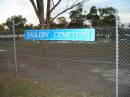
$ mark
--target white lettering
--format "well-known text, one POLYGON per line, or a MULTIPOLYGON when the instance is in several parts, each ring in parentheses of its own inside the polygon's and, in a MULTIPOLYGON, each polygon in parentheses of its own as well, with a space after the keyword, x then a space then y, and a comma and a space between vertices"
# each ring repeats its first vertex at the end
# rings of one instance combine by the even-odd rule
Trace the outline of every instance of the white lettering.
POLYGON ((63 32, 55 32, 54 35, 55 38, 65 38, 67 36, 65 34, 67 33, 63 32))
POLYGON ((71 32, 55 32, 54 35, 55 38, 81 38, 85 37, 83 38, 87 37, 87 33, 85 32, 79 32, 75 33, 71 32))
POLYGON ((39 37, 44 37, 42 38, 48 37, 48 34, 50 33, 44 32, 39 32, 38 38, 39 37))
POLYGON ((82 37, 82 33, 78 32, 78 34, 77 32, 75 37, 77 38, 81 38, 82 37))
POLYGON ((29 32, 31 33, 27 33, 27 37, 38 38, 44 37, 42 38, 48 37, 48 34, 50 33, 44 32, 38 32, 40 33, 33 32, 29 32))

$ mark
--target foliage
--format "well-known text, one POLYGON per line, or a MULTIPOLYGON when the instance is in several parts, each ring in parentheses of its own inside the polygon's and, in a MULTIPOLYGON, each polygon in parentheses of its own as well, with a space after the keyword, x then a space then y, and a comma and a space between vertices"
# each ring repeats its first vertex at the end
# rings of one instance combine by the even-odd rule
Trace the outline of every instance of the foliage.
POLYGON ((68 23, 67 22, 66 18, 62 16, 58 18, 57 17, 58 25, 57 23, 57 28, 65 28, 68 23))
MULTIPOLYGON (((86 14, 86 11, 84 11, 82 3, 80 3, 82 2, 78 3, 78 5, 76 5, 74 10, 71 10, 69 15, 70 15, 71 22, 70 20, 69 24, 64 16, 60 16, 62 17, 57 18, 57 22, 59 23, 55 23, 53 20, 53 18, 49 19, 49 28, 55 29, 56 28, 67 28, 65 27, 72 28, 79 28, 88 27, 85 23, 87 19, 90 22, 93 27, 97 27, 98 26, 102 27, 107 26, 115 26, 115 9, 112 7, 101 8, 97 9, 96 6, 92 6, 88 14, 86 14)), ((0 25, 0 30, 3 30, 5 25, 11 30, 12 28, 12 23, 13 19, 15 23, 15 28, 17 32, 22 33, 24 32, 22 30, 36 29, 40 29, 41 27, 41 22, 40 25, 36 26, 35 26, 32 24, 26 24, 26 18, 24 18, 20 15, 15 15, 7 19, 6 23, 4 25, 0 25)), ((44 23, 44 25, 48 26, 45 24, 45 20, 44 23)))
POLYGON ((4 25, 1 25, 0 23, 0 31, 4 31, 4 25))
POLYGON ((58 24, 63 24, 67 22, 65 17, 61 16, 62 17, 57 18, 58 24))
POLYGON ((116 21, 115 14, 116 10, 112 7, 107 7, 105 8, 100 8, 98 9, 100 18, 101 20, 101 25, 104 26, 115 26, 115 19, 116 21))
POLYGON ((92 6, 90 10, 89 14, 87 14, 87 19, 89 20, 93 27, 97 27, 98 26, 102 27, 107 26, 115 26, 115 12, 116 10, 112 7, 101 8, 97 9, 96 6, 92 6))
POLYGON ((37 0, 33 1, 35 0, 30 0, 30 1, 32 5, 39 20, 39 21, 41 28, 42 29, 46 29, 50 28, 50 21, 53 21, 58 17, 69 10, 73 9, 74 8, 87 1, 89 0, 74 0, 72 1, 68 0, 67 4, 66 2, 67 6, 67 7, 61 10, 60 11, 60 12, 52 16, 53 11, 55 13, 56 10, 55 9, 60 5, 63 0, 47 0, 47 2, 46 2, 43 0, 37 0), (45 2, 47 6, 44 6, 45 2), (71 5, 70 3, 71 1, 71 5), (51 5, 52 3, 52 7, 51 5))
POLYGON ((57 28, 57 26, 55 22, 54 21, 50 21, 49 24, 50 24, 50 28, 53 29, 57 28))
POLYGON ((14 76, 8 74, 8 75, 3 74, 5 75, 1 76, 0 77, 0 97, 55 97, 62 96, 64 95, 62 90, 60 89, 55 89, 51 87, 46 83, 42 82, 39 82, 35 83, 35 81, 28 80, 19 76, 15 77, 12 77, 14 76))
POLYGON ((27 30, 33 29, 33 24, 27 24, 23 27, 27 30))
POLYGON ((16 31, 18 29, 24 29, 24 26, 27 21, 26 22, 26 18, 23 18, 22 15, 15 15, 13 16, 12 16, 9 18, 7 20, 5 24, 5 25, 9 27, 9 29, 12 29, 13 23, 12 25, 12 21, 14 21, 16 31))
POLYGON ((70 13, 70 17, 71 21, 69 24, 69 27, 80 28, 84 27, 84 24, 86 28, 88 26, 83 23, 87 20, 91 23, 91 24, 93 27, 97 27, 98 26, 102 27, 107 26, 115 26, 115 12, 116 10, 112 7, 101 8, 97 9, 96 6, 92 6, 89 13, 88 12, 87 16, 85 11, 83 11, 83 7, 81 3, 76 9, 71 11, 70 13))
POLYGON ((70 13, 70 17, 71 21, 69 24, 69 28, 70 27, 82 28, 84 25, 84 21, 86 21, 86 18, 87 20, 85 13, 84 15, 85 12, 83 10, 83 5, 81 4, 77 7, 76 8, 76 9, 71 11, 70 13))
POLYGON ((17 77, 13 77, 15 76, 11 73, 9 74, 1 74, 0 77, 0 97, 83 97, 84 95, 88 97, 99 97, 99 95, 93 95, 88 93, 74 92, 69 91, 65 91, 61 88, 59 88, 51 87, 48 83, 44 81, 30 80, 17 75, 17 77))
POLYGON ((96 6, 92 6, 89 13, 87 15, 87 19, 89 20, 93 27, 97 26, 98 24, 99 26, 100 18, 97 13, 97 9, 96 6))

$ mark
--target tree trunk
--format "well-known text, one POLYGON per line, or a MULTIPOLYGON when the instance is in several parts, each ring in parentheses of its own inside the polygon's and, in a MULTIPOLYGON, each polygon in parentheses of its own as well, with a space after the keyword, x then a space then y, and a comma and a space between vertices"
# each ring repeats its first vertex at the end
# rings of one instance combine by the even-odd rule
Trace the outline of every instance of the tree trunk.
POLYGON ((37 15, 39 19, 40 27, 41 29, 45 29, 45 23, 44 10, 44 0, 36 0, 37 4, 37 10, 38 8, 37 12, 37 15))
POLYGON ((50 10, 51 0, 48 0, 47 2, 47 6, 46 19, 44 15, 44 3, 45 2, 41 2, 41 3, 39 2, 37 3, 40 3, 39 6, 40 5, 38 8, 40 11, 38 11, 38 17, 40 25, 40 28, 43 29, 49 29, 50 27, 50 10), (42 3, 43 3, 43 4, 40 4, 42 3))
POLYGON ((39 15, 39 19, 40 27, 41 29, 45 29, 45 22, 43 17, 45 17, 41 15, 40 17, 39 15))
POLYGON ((47 0, 47 6, 46 19, 46 29, 49 29, 50 27, 50 10, 51 0, 47 0))

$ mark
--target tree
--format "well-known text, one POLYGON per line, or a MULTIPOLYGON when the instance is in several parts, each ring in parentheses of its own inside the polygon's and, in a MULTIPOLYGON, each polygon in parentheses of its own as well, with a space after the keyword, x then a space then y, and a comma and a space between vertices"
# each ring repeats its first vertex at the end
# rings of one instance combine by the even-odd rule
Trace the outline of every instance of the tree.
POLYGON ((33 25, 34 24, 27 24, 23 27, 27 30, 29 30, 34 28, 33 25))
POLYGON ((79 28, 83 27, 84 21, 87 19, 85 14, 83 12, 83 7, 81 3, 80 5, 76 7, 76 9, 71 11, 70 13, 70 17, 71 21, 69 24, 69 28, 72 27, 78 28, 81 27, 79 28))
POLYGON ((114 26, 115 24, 115 14, 114 16, 115 12, 115 9, 112 7, 101 8, 97 9, 96 6, 92 6, 89 13, 87 15, 87 19, 89 20, 93 27, 100 26, 114 26))
POLYGON ((95 27, 99 25, 100 19, 100 18, 97 13, 98 11, 96 7, 97 6, 92 6, 90 10, 89 14, 87 14, 87 19, 89 20, 93 27, 95 27))
POLYGON ((5 21, 7 22, 3 25, 6 25, 11 31, 13 24, 13 20, 15 24, 15 29, 18 35, 19 34, 23 34, 24 26, 27 21, 26 22, 26 18, 24 18, 20 15, 15 15, 13 16, 12 16, 5 21))
POLYGON ((63 24, 67 23, 66 18, 62 16, 58 18, 57 17, 58 24, 63 24))
POLYGON ((57 18, 57 23, 58 21, 57 28, 65 28, 66 27, 68 23, 65 17, 61 16, 62 17, 57 18))
POLYGON ((116 19, 114 13, 115 15, 116 10, 112 7, 108 7, 106 8, 99 8, 98 10, 100 15, 101 21, 101 25, 104 26, 114 26, 115 25, 115 21, 116 19))
MULTIPOLYGON (((54 0, 47 0, 47 6, 45 6, 45 0, 36 0, 36 3, 34 0, 30 0, 30 1, 32 5, 39 20, 40 25, 42 29, 48 29, 49 27, 49 22, 54 20, 59 16, 64 13, 67 12, 67 11, 72 9, 80 4, 85 2, 89 0, 73 0, 74 1, 69 7, 70 2, 69 4, 70 0, 68 0, 67 7, 68 8, 66 8, 54 16, 53 17, 51 16, 52 14, 55 10, 61 3, 63 0, 58 0, 56 3, 56 0, 55 1, 54 3, 54 0), (53 5, 52 7, 50 6, 53 5), (46 15, 45 13, 46 11, 46 15)), ((70 1, 72 2, 72 0, 70 1)))
POLYGON ((18 29, 24 29, 24 26, 27 21, 26 22, 26 18, 24 18, 20 15, 15 16, 17 15, 13 16, 11 16, 11 17, 7 19, 5 25, 9 27, 9 29, 12 29, 12 22, 14 19, 15 26, 16 31, 18 29))
POLYGON ((0 24, 0 31, 4 31, 5 29, 4 30, 4 25, 0 24))
POLYGON ((54 29, 57 28, 57 24, 53 21, 50 21, 49 23, 49 27, 50 29, 54 29))

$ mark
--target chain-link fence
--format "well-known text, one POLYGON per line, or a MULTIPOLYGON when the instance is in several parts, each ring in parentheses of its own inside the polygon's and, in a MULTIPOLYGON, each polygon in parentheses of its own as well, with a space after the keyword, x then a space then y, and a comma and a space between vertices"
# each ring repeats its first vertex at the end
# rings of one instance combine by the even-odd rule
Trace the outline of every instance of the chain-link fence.
MULTIPOLYGON (((25 77, 36 80, 42 80, 46 81, 50 84, 55 87, 62 87, 66 91, 72 91, 81 93, 85 97, 115 97, 116 88, 115 83, 116 85, 116 44, 115 39, 116 27, 96 27, 96 41, 92 42, 72 41, 28 41, 23 39, 23 35, 16 35, 16 52, 17 64, 15 65, 14 45, 13 36, 11 35, 12 31, 9 30, 10 35, 5 35, 1 34, 0 37, 0 72, 15 72, 17 67, 17 73, 25 77)), ((130 29, 123 28, 119 28, 119 92, 120 97, 129 97, 130 93, 129 94, 130 86, 130 62, 129 58, 130 54, 130 41, 129 39, 130 29)))

